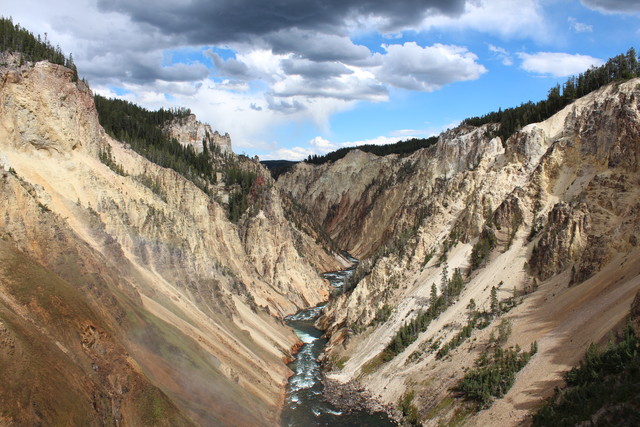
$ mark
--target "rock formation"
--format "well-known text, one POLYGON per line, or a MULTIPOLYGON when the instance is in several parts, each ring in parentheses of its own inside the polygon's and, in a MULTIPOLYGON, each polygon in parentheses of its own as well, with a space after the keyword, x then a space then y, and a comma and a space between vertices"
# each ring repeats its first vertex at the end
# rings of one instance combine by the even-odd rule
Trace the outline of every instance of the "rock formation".
POLYGON ((260 425, 277 423, 290 370, 285 365, 299 340, 281 321, 282 316, 327 299, 329 287, 309 262, 322 269, 336 269, 341 263, 286 219, 280 196, 266 170, 253 161, 238 158, 230 152, 229 137, 220 137, 191 117, 179 126, 170 127, 178 139, 195 145, 200 136, 227 152, 226 158, 243 168, 253 168, 263 176, 262 210, 246 213, 236 225, 228 220, 223 201, 226 189, 221 182, 211 197, 175 171, 157 166, 106 134, 99 124, 91 91, 84 82, 71 82, 72 71, 60 66, 40 62, 6 66, 0 70, 0 158, 4 167, 0 180, 0 334, 3 344, 0 350, 1 371, 13 376, 0 390, 0 425, 29 424, 123 425, 260 425), (99 160, 99 152, 108 148, 121 173, 117 173, 99 160))
POLYGON ((427 425, 465 420, 472 425, 502 424, 515 425, 524 422, 534 408, 562 382, 562 373, 580 360, 590 342, 599 342, 626 317, 640 285, 640 101, 640 80, 609 85, 574 102, 544 122, 528 125, 505 141, 493 136, 496 125, 464 126, 442 133, 437 144, 404 157, 394 155, 383 157, 356 151, 335 162, 316 166, 302 163, 278 179, 278 185, 308 209, 338 243, 357 256, 366 257, 356 273, 361 279, 354 290, 331 301, 320 323, 330 336, 328 360, 346 360, 343 368, 333 367, 329 379, 351 385, 356 380, 386 403, 395 405, 406 392, 414 391, 419 418, 427 425), (513 331, 504 344, 528 349, 535 340, 540 351, 517 377, 512 390, 486 410, 475 414, 453 391, 466 371, 490 345, 501 321, 505 319, 513 331), (384 353, 400 329, 429 308, 433 285, 440 296, 457 268, 465 275, 463 292, 399 353, 384 353), (488 313, 490 323, 452 344, 472 313, 488 313), (491 293, 502 303, 491 314, 491 293), (509 313, 499 312, 510 300, 509 313))
POLYGON ((256 179, 249 189, 252 205, 230 221, 229 208, 241 185, 229 183, 221 172, 205 184, 149 161, 123 142, 112 139, 100 126, 91 90, 66 68, 45 62, 23 64, 6 57, 0 73, 0 368, 9 378, 0 389, 0 424, 153 425, 277 425, 289 371, 285 365, 300 342, 282 322, 283 316, 328 299, 329 286, 317 273, 346 265, 336 253, 339 247, 362 259, 352 289, 332 299, 319 322, 330 338, 326 360, 333 386, 347 383, 350 390, 364 389, 388 408, 410 395, 421 423, 521 424, 562 379, 562 373, 578 362, 590 342, 599 342, 624 321, 633 301, 633 316, 637 318, 640 272, 640 79, 609 85, 578 100, 544 122, 528 125, 505 141, 496 136, 497 125, 463 126, 442 133, 437 144, 405 156, 379 156, 354 150, 341 160, 317 166, 301 163, 275 183, 258 162, 232 153, 229 139, 189 115, 165 124, 164 131, 183 145, 216 156, 216 167, 250 172, 256 179), (504 347, 537 345, 538 352, 516 377, 512 388, 488 409, 477 413, 454 392, 462 376, 499 341, 504 347), (412 339, 396 334, 440 302, 427 327, 415 326, 412 339), (462 290, 452 291, 451 282, 463 280, 462 290))
POLYGON ((231 138, 227 132, 223 136, 217 131, 213 131, 210 125, 200 122, 193 113, 186 116, 178 118, 165 124, 164 131, 177 140, 182 146, 192 146, 196 153, 202 153, 206 144, 207 149, 212 151, 216 149, 223 153, 232 153, 231 138))

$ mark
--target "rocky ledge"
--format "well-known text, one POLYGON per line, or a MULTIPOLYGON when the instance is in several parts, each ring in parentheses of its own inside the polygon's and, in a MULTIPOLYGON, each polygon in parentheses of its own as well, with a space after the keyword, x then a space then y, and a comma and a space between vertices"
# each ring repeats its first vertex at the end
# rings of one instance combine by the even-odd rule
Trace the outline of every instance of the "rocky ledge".
POLYGON ((399 423, 402 421, 402 415, 392 404, 384 404, 379 396, 372 393, 363 386, 354 380, 344 383, 330 379, 325 376, 323 379, 324 387, 323 396, 325 400, 332 404, 345 414, 354 411, 365 411, 371 413, 385 413, 391 419, 399 423))

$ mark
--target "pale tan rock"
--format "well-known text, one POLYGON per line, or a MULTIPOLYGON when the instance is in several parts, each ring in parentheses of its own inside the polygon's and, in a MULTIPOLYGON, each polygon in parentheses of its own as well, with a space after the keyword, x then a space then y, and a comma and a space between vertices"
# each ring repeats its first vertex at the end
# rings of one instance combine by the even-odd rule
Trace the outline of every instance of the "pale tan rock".
POLYGON ((500 300, 527 291, 524 303, 504 316, 512 322, 513 332, 507 344, 527 348, 536 339, 540 351, 519 375, 511 391, 488 410, 464 417, 466 425, 520 425, 562 381, 562 373, 578 362, 591 341, 598 342, 623 322, 640 285, 640 254, 637 244, 640 230, 640 78, 605 87, 576 101, 542 123, 530 124, 505 141, 492 137, 492 124, 477 128, 464 126, 442 133, 437 144, 402 158, 353 152, 340 160, 318 166, 301 164, 279 179, 278 184, 314 212, 335 239, 354 254, 367 258, 376 252, 382 256, 363 261, 368 270, 353 292, 330 301, 319 323, 330 332, 328 360, 345 360, 343 369, 333 368, 329 378, 346 383, 356 380, 386 403, 395 406, 403 394, 412 389, 425 426, 452 421, 463 406, 451 390, 483 351, 496 322, 484 330, 474 330, 472 336, 442 360, 436 360, 434 353, 464 327, 471 298, 480 310, 489 308, 491 288, 496 286, 500 300), (441 293, 443 248, 449 247, 446 258, 450 277, 456 267, 467 273, 472 248, 486 226, 496 235, 497 247, 476 271, 472 271, 460 296, 417 340, 386 364, 377 359, 401 326, 427 307, 432 283, 441 293), (394 309, 386 322, 370 325, 383 304, 394 309))
MULTIPOLYGON (((111 139, 99 125, 91 91, 85 84, 71 82, 71 70, 44 62, 2 70, 0 90, 0 159, 16 171, 0 177, 0 233, 28 255, 70 281, 75 279, 64 266, 65 253, 77 246, 87 255, 82 268, 104 283, 85 289, 88 301, 100 309, 99 299, 118 301, 126 309, 103 312, 136 367, 189 418, 203 425, 213 419, 228 425, 277 423, 290 370, 285 365, 299 339, 279 318, 327 299, 329 286, 305 258, 305 254, 330 270, 340 263, 325 252, 309 237, 303 237, 284 217, 279 196, 273 187, 264 195, 268 208, 235 224, 229 222, 225 208, 179 174, 149 162, 122 143, 111 139), (131 327, 130 317, 141 316, 151 329, 161 325, 175 352, 163 354, 152 335, 131 327), (108 146, 127 176, 118 175, 99 160, 98 151, 108 146), (190 363, 172 360, 174 354, 190 354, 196 358, 190 363), (56 241, 56 230, 65 236, 66 241, 56 241)), ((221 137, 190 116, 188 123, 172 128, 191 145, 203 135, 232 157, 229 137, 221 137)), ((268 173, 258 164, 248 160, 247 166, 268 177, 268 173)), ((213 192, 225 193, 222 185, 213 192)))

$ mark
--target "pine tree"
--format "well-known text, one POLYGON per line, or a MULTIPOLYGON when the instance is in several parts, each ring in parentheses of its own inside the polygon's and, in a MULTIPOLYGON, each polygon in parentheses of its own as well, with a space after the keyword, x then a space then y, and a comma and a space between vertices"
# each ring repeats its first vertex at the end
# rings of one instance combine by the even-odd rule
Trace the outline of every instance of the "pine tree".
POLYGON ((494 286, 492 286, 491 291, 491 301, 490 299, 491 310, 492 314, 496 315, 499 314, 499 303, 497 295, 497 288, 494 286))

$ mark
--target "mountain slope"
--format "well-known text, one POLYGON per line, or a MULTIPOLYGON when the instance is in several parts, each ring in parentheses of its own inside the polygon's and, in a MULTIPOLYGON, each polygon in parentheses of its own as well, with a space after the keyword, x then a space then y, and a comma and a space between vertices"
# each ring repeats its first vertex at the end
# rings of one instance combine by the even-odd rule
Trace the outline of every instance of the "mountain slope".
POLYGON ((330 332, 330 360, 346 360, 342 368, 335 367, 329 377, 340 382, 356 380, 387 402, 395 405, 406 392, 413 391, 417 417, 427 424, 449 421, 482 425, 499 422, 517 425, 561 382, 561 373, 578 362, 591 341, 599 341, 622 323, 640 286, 640 203, 640 79, 610 85, 581 98, 544 122, 527 126, 505 141, 495 136, 495 125, 465 126, 443 133, 436 145, 403 158, 353 152, 339 161, 319 166, 300 164, 277 182, 306 206, 316 206, 317 220, 326 226, 331 236, 355 254, 370 257, 362 263, 355 275, 361 279, 353 291, 331 301, 320 324, 330 332), (502 347, 517 345, 525 349, 537 341, 538 352, 517 376, 511 392, 477 415, 455 390, 466 371, 482 353, 493 351, 504 319, 502 347), (419 313, 426 313, 434 303, 438 307, 427 328, 418 325, 419 313), (455 269, 461 270, 462 290, 452 291, 455 269), (478 319, 468 328, 467 318, 478 319))
POLYGON ((18 66, 16 61, 0 70, 0 161, 3 171, 0 180, 0 232, 3 238, 2 321, 9 341, 16 342, 17 353, 2 356, 3 370, 24 369, 25 375, 16 376, 15 390, 2 389, 2 417, 6 425, 32 419, 55 425, 64 408, 80 420, 102 420, 107 424, 155 424, 150 418, 169 425, 202 424, 260 425, 277 423, 289 372, 285 364, 299 340, 278 318, 327 299, 328 287, 305 258, 326 269, 337 268, 341 263, 285 219, 278 193, 264 168, 228 153, 228 158, 265 176, 261 210, 244 214, 237 226, 227 219, 224 182, 215 192, 218 202, 175 171, 157 166, 106 134, 100 127, 89 88, 83 82, 72 82, 72 71, 46 62, 18 66), (54 401, 39 410, 42 401, 54 390, 39 388, 41 370, 29 366, 55 364, 68 371, 51 386, 70 390, 56 396, 67 405, 54 409, 54 401), (99 160, 107 148, 120 174, 99 160), (11 400, 16 390, 33 391, 17 400, 11 400), (20 266, 34 271, 34 278, 25 277, 20 266), (34 347, 63 350, 39 353, 34 347))

